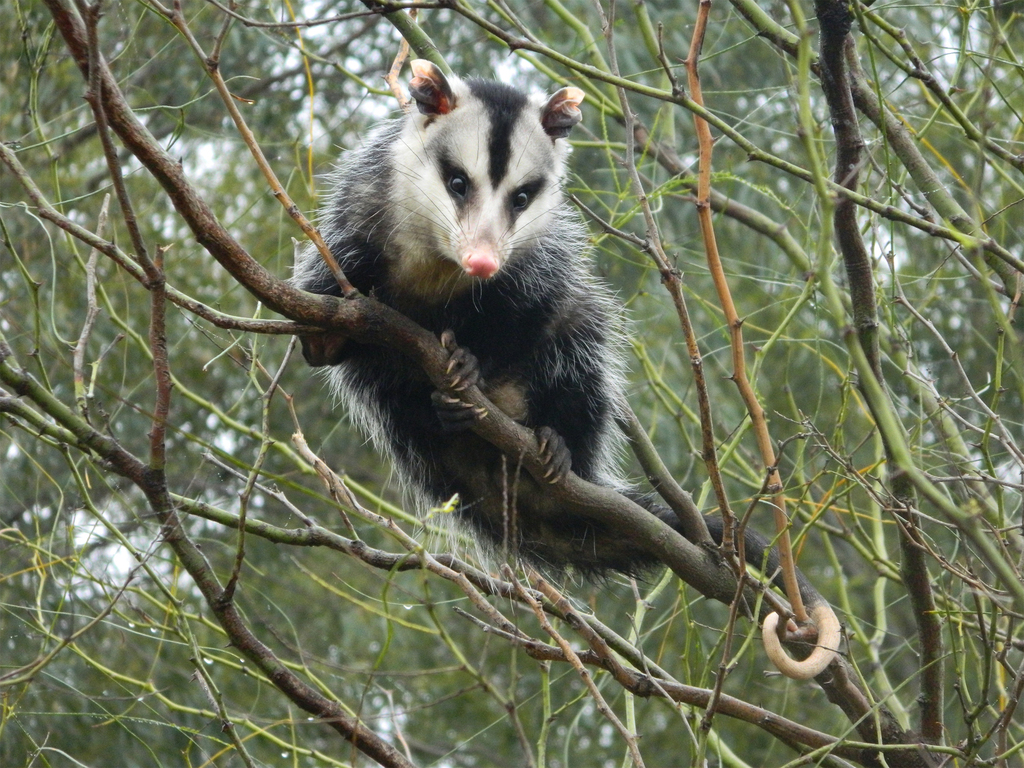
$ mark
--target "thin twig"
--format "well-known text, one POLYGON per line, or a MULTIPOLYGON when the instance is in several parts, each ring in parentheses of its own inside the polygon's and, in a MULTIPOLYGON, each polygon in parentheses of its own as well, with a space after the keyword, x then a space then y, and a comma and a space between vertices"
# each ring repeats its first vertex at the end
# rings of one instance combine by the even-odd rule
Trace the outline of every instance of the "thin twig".
MULTIPOLYGON (((623 115, 626 141, 625 165, 635 195, 645 221, 646 237, 642 247, 650 256, 660 272, 662 281, 673 301, 686 343, 698 398, 702 437, 702 455, 721 515, 726 522, 727 531, 733 517, 718 462, 710 400, 704 373, 703 361, 682 291, 681 273, 672 266, 661 241, 660 232, 636 166, 635 151, 634 118, 624 86, 618 86, 617 91, 623 115)), ((608 49, 610 70, 617 78, 618 62, 614 45, 613 28, 598 4, 608 49)))
POLYGON ((339 285, 342 296, 347 298, 358 293, 345 276, 340 266, 316 228, 311 224, 291 198, 270 165, 256 139, 237 107, 220 71, 220 62, 216 57, 207 55, 192 33, 177 2, 174 8, 166 17, 176 27, 190 46, 214 84, 239 133, 267 181, 274 195, 297 224, 311 241, 339 285))
MULTIPOLYGON (((77 239, 107 256, 135 280, 144 286, 148 286, 148 278, 144 269, 113 242, 104 239, 60 213, 44 195, 10 148, 0 141, 0 161, 8 168, 23 187, 42 218, 51 222, 77 239)), ((292 335, 319 330, 316 326, 306 326, 283 320, 256 320, 234 316, 219 311, 167 285, 166 292, 168 300, 185 310, 202 318, 220 328, 265 334, 292 335)))
MULTIPOLYGON (((410 99, 399 81, 401 71, 409 55, 410 46, 407 40, 403 37, 401 41, 400 48, 384 78, 403 111, 408 111, 411 105, 410 99)), ((409 15, 414 21, 416 18, 416 11, 414 8, 409 15)))
MULTIPOLYGON (((86 350, 99 310, 96 292, 96 270, 99 252, 96 248, 91 247, 86 262, 86 292, 87 310, 81 333, 75 345, 73 359, 74 384, 76 400, 81 414, 86 420, 90 420, 88 398, 85 384, 84 363, 86 350)), ((109 209, 110 195, 105 194, 97 219, 96 236, 101 238, 106 228, 109 209)))
MULTIPOLYGON (((786 594, 798 623, 806 622, 808 617, 797 581, 789 532, 789 523, 783 486, 776 466, 777 462, 764 411, 747 377, 742 325, 734 304, 717 247, 710 206, 711 157, 713 142, 707 122, 695 115, 694 120, 699 146, 698 186, 696 208, 710 273, 718 294, 730 335, 733 367, 731 379, 735 384, 748 411, 762 461, 769 473, 768 490, 773 494, 772 505, 777 533, 776 542, 779 551, 786 594)), ((704 105, 699 74, 699 61, 710 8, 710 0, 700 0, 689 53, 685 62, 690 94, 696 103, 704 105)))
MULTIPOLYGON (((503 566, 503 575, 519 590, 520 599, 531 608, 541 626, 561 649, 566 658, 582 680, 601 715, 605 717, 617 730, 625 742, 634 765, 640 768, 645 765, 638 749, 637 735, 629 731, 614 712, 600 692, 591 675, 566 639, 554 629, 543 610, 541 602, 524 589, 515 578, 508 566, 503 566)), ((542 580, 535 574, 533 579, 535 588, 540 588, 542 580)))

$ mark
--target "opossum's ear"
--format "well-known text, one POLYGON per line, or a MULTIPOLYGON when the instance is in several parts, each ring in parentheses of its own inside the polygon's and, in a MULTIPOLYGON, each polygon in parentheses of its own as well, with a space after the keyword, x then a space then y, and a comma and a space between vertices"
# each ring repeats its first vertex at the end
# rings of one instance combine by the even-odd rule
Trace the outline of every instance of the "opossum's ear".
POLYGON ((434 64, 426 60, 417 59, 411 61, 410 65, 414 76, 410 81, 409 88, 410 94, 415 101, 420 114, 433 115, 444 115, 455 109, 455 98, 450 84, 441 70, 434 64))
POLYGON ((541 124, 546 134, 553 139, 566 137, 574 126, 582 120, 582 113, 579 107, 586 95, 581 89, 573 87, 562 88, 551 96, 543 108, 541 114, 541 124))

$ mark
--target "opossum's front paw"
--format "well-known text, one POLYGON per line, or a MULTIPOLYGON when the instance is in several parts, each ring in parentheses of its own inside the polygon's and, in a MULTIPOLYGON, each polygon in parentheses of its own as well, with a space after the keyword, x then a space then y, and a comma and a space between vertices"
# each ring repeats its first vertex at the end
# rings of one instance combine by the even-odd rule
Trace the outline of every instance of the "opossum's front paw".
POLYGON ((550 427, 543 426, 535 429, 535 434, 539 442, 539 455, 546 468, 543 478, 552 484, 557 484, 564 480, 571 468, 571 453, 562 436, 550 427))
POLYGON ((483 384, 478 360, 468 349, 458 346, 454 334, 451 330, 446 330, 440 337, 441 344, 449 355, 445 372, 445 380, 443 389, 434 391, 431 396, 434 407, 442 426, 443 432, 457 432, 469 429, 477 421, 485 415, 485 410, 462 400, 457 394, 472 386, 483 384))
POLYGON ((449 355, 446 371, 446 386, 454 391, 462 391, 473 385, 482 384, 478 359, 467 349, 457 345, 454 334, 450 329, 442 333, 440 340, 442 345, 449 355))
POLYGON ((441 423, 442 432, 449 433, 465 431, 469 429, 485 414, 484 410, 440 390, 436 390, 431 393, 431 398, 435 412, 441 423))
POLYGON ((324 333, 299 337, 303 357, 309 366, 316 367, 335 365, 343 361, 348 351, 347 346, 348 338, 341 334, 324 333))

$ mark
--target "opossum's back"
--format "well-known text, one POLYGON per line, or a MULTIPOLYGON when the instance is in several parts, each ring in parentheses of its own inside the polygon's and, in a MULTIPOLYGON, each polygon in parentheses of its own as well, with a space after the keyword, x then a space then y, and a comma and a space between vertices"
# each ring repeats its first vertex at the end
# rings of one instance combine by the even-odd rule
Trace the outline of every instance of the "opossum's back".
MULTIPOLYGON (((386 121, 375 128, 358 148, 347 151, 336 167, 324 177, 324 185, 330 192, 318 215, 318 229, 349 279, 354 279, 348 273, 360 264, 380 260, 380 248, 376 241, 393 229, 388 202, 393 189, 393 146, 402 128, 402 119, 386 121)), ((296 260, 293 283, 314 293, 341 295, 336 282, 316 250, 308 245, 296 260)))

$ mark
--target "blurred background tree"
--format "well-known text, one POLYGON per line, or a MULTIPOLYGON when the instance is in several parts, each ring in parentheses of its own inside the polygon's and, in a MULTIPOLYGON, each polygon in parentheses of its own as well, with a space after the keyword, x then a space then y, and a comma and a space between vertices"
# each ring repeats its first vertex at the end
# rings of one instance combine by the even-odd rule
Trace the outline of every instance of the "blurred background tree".
MULTIPOLYGON (((70 228, 74 224, 134 255, 138 250, 114 189, 96 120, 61 19, 91 15, 87 2, 12 0, 0 8, 0 113, 0 215, 0 765, 350 765, 497 766, 730 765, 845 764, 1024 765, 1024 601, 1021 596, 1024 372, 1018 318, 1024 255, 1024 4, 854 2, 841 56, 863 146, 850 199, 827 185, 843 149, 842 121, 824 92, 817 17, 830 5, 733 0, 712 5, 699 69, 714 138, 712 207, 719 252, 743 326, 748 373, 783 451, 779 462, 799 565, 834 606, 846 628, 843 651, 874 715, 884 709, 922 748, 882 756, 817 686, 772 675, 751 625, 662 572, 593 585, 568 576, 555 584, 609 651, 553 604, 554 627, 591 664, 592 690, 499 571, 465 536, 447 536, 446 511, 407 507, 390 469, 295 352, 285 322, 259 333, 210 321, 211 310, 238 319, 278 320, 203 249, 158 182, 121 142, 113 146, 142 241, 162 265, 168 289, 208 309, 196 313, 184 299, 166 308, 167 363, 172 382, 165 435, 153 442, 161 353, 150 339, 153 290, 70 228), (184 535, 224 583, 237 571, 236 615, 294 677, 362 724, 399 758, 346 741, 283 694, 276 678, 238 651, 178 535, 184 535), (149 492, 95 442, 104 437, 146 466, 164 445, 166 487, 183 522, 175 531, 149 492), (292 433, 298 430, 355 495, 333 502, 292 433), (863 244, 875 319, 842 262, 856 240, 863 244), (700 705, 674 683, 716 690, 762 710, 700 705), (765 712, 828 738, 824 742, 764 727, 765 712), (613 661, 659 682, 631 691, 613 661), (852 231, 832 218, 844 199, 856 201, 852 231), (877 345, 877 379, 857 351, 877 345), (441 564, 424 568, 420 546, 437 553, 441 564)), ((690 357, 660 271, 635 240, 650 238, 629 174, 639 172, 662 242, 681 278, 709 383, 718 458, 731 508, 741 513, 760 496, 765 470, 732 378, 730 336, 705 257, 695 206, 698 147, 684 69, 698 2, 421 2, 417 31, 430 37, 455 72, 495 77, 539 93, 569 83, 587 91, 583 130, 576 130, 569 191, 590 211, 594 269, 613 286, 630 320, 631 403, 672 474, 708 513, 718 506, 707 477, 690 357), (639 124, 627 137, 617 82, 639 124)), ((288 195, 312 217, 328 188, 330 164, 398 106, 382 77, 398 52, 406 11, 376 1, 249 5, 182 0, 178 26, 160 3, 102 2, 96 45, 137 117, 176 161, 228 231, 273 275, 288 277, 299 229, 273 195, 188 39, 219 56, 219 72, 288 195)), ((768 504, 759 504, 750 525, 772 532, 768 504)))

